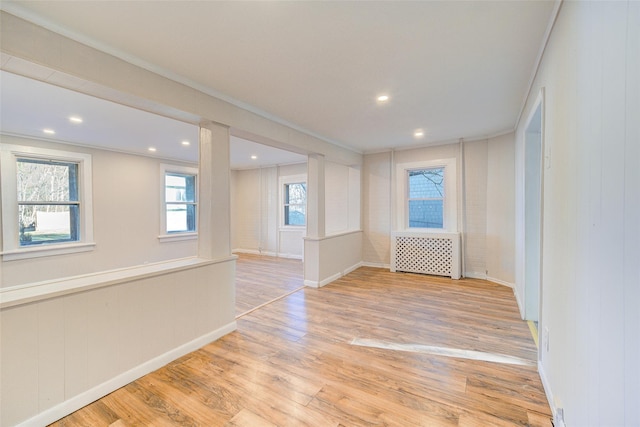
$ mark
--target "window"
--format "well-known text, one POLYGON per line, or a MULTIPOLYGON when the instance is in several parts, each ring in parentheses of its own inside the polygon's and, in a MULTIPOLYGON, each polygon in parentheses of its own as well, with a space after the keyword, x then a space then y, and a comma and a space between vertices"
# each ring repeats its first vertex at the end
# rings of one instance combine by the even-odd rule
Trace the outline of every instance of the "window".
POLYGON ((0 144, 1 160, 1 176, 3 184, 2 203, 3 250, 2 255, 4 261, 77 252, 91 250, 93 245, 91 182, 91 156, 87 154, 45 149, 34 147, 0 144))
POLYGON ((163 188, 162 224, 161 237, 166 238, 178 234, 182 235, 191 233, 194 237, 197 227, 197 169, 191 168, 169 165, 161 165, 163 188))
POLYGON ((456 159, 444 159, 440 160, 397 164, 396 179, 397 208, 396 225, 397 230, 412 229, 439 230, 449 232, 457 232, 456 163, 456 159))
POLYGON ((78 196, 78 164, 48 160, 24 158, 17 158, 17 189, 19 244, 21 246, 66 242, 75 242, 79 240, 79 218, 80 202, 78 196))
POLYGON ((408 183, 408 218, 409 228, 427 228, 442 229, 444 216, 444 167, 424 169, 409 170, 407 175, 408 183))
POLYGON ((306 223, 306 183, 302 182, 290 183, 284 185, 284 225, 295 226, 304 226, 306 223))

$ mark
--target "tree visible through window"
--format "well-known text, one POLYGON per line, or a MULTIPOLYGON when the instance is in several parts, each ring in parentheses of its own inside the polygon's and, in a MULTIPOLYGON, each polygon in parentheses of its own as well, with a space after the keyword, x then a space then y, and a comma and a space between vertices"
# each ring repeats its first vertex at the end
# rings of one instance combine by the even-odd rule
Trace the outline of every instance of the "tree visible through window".
POLYGON ((17 158, 17 183, 18 221, 20 246, 24 246, 48 243, 72 242, 79 240, 79 215, 80 203, 78 195, 78 164, 38 159, 17 158))
POLYGON ((306 183, 290 183, 284 185, 284 225, 304 226, 306 223, 306 183))
POLYGON ((444 214, 444 167, 421 169, 408 171, 408 201, 409 223, 409 228, 431 228, 440 229, 444 228, 443 220, 444 214))
POLYGON ((165 193, 166 215, 166 233, 187 232, 196 232, 196 176, 187 174, 171 173, 165 173, 165 193))

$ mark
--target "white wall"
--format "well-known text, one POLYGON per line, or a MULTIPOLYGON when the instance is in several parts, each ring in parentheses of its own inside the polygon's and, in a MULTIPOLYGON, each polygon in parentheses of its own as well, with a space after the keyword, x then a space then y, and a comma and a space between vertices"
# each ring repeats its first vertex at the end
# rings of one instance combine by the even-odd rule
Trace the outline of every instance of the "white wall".
MULTIPOLYGON (((81 253, 3 262, 0 272, 2 287, 6 287, 52 279, 164 261, 178 258, 197 256, 197 240, 186 241, 160 242, 158 237, 161 233, 160 227, 161 183, 160 163, 170 163, 163 160, 114 152, 20 138, 2 135, 0 141, 4 143, 87 153, 92 155, 93 191, 93 217, 95 250, 81 253)), ((178 166, 184 163, 172 162, 178 166)))
POLYGON ((391 212, 390 208, 392 204, 391 195, 391 153, 385 153, 369 154, 364 156, 363 171, 363 236, 363 261, 371 265, 390 268, 390 250, 391 212))
POLYGON ((487 164, 486 237, 486 248, 485 252, 487 276, 492 280, 502 282, 513 287, 515 282, 515 143, 515 134, 512 133, 488 140, 487 164))
MULTIPOLYGON (((543 199, 542 311, 540 320, 543 336, 540 373, 551 397, 552 408, 563 408, 566 426, 640 426, 640 261, 640 68, 640 3, 633 1, 615 2, 564 2, 554 27, 523 116, 529 117, 538 92, 544 87, 544 152, 545 159, 543 199), (544 330, 548 330, 548 350, 546 343, 544 330)), ((516 136, 518 264, 516 278, 517 293, 523 295, 523 198, 524 120, 519 123, 516 136)))
POLYGON ((259 253, 272 256, 280 256, 296 258, 303 258, 303 244, 304 228, 291 228, 281 227, 280 211, 279 178, 297 175, 306 175, 306 164, 299 164, 265 168, 233 171, 231 176, 233 192, 232 207, 232 247, 238 252, 259 253))
POLYGON ((356 230, 360 230, 360 188, 361 184, 360 175, 360 169, 331 162, 325 162, 325 231, 327 235, 356 230))
MULTIPOLYGON (((365 155, 363 169, 364 181, 363 260, 366 264, 388 266, 390 262, 390 229, 395 217, 392 187, 392 163, 394 169, 397 164, 453 158, 458 162, 458 175, 457 184, 458 198, 462 195, 460 147, 457 143, 437 146, 386 153, 365 155)), ((502 170, 512 168, 513 158, 506 165, 498 164, 494 158, 502 151, 489 150, 489 146, 494 140, 464 142, 466 195, 465 204, 458 202, 458 229, 461 230, 463 219, 466 225, 465 242, 465 276, 485 278, 487 266, 487 242, 486 238, 488 215, 498 214, 500 218, 509 216, 509 213, 498 213, 494 207, 487 204, 487 192, 489 176, 488 167, 489 161, 500 170, 491 172, 491 178, 494 182, 496 175, 501 178, 505 175, 502 170)), ((506 283, 510 283, 509 271, 499 271, 492 277, 506 283)), ((512 241, 494 241, 492 245, 512 246, 512 241)), ((497 235, 498 239, 512 239, 513 235, 507 232, 497 235)), ((491 254, 492 262, 499 255, 491 254)), ((501 254, 509 258, 509 254, 505 251, 501 254)), ((511 263, 506 259, 505 266, 511 263)))
POLYGON ((235 263, 233 258, 193 269, 181 269, 171 272, 127 280, 117 284, 4 308, 0 313, 2 344, 0 348, 0 389, 2 397, 0 425, 9 426, 31 419, 28 425, 46 425, 72 412, 189 352, 193 351, 235 329, 234 312, 234 297, 234 287, 226 285, 235 279, 235 263))

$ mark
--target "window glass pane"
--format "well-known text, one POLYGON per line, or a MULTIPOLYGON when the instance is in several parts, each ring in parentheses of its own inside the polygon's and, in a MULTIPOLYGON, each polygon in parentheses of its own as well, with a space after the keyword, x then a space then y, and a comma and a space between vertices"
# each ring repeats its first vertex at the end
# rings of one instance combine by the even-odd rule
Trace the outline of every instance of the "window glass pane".
POLYGON ((78 194, 77 175, 78 165, 74 163, 66 163, 28 159, 18 159, 17 164, 17 195, 19 203, 27 201, 34 202, 40 201, 45 202, 74 201, 78 201, 78 194))
POLYGON ((422 198, 442 198, 444 195, 444 168, 433 168, 431 169, 413 170, 409 172, 409 199, 422 198))
POLYGON ((409 200, 409 227, 424 228, 443 228, 443 200, 409 200))
POLYGON ((166 202, 195 202, 195 176, 188 175, 165 174, 165 198, 166 202))
POLYGON ((285 208, 285 225, 305 225, 306 221, 306 205, 286 205, 285 208))
POLYGON ((285 204, 306 204, 306 183, 294 183, 292 184, 285 184, 285 204))
POLYGON ((166 210, 166 214, 167 232, 184 232, 195 231, 196 227, 195 220, 195 212, 196 206, 187 204, 168 204, 166 210))
POLYGON ((20 245, 22 246, 46 243, 78 241, 78 207, 74 205, 19 205, 19 231, 20 245))

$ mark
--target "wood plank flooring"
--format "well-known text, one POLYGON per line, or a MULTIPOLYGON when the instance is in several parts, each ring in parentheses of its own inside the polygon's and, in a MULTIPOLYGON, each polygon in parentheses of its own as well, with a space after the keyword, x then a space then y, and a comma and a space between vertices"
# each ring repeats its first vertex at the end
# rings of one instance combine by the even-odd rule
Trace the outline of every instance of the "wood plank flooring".
MULTIPOLYGON (((304 288, 238 318, 238 330, 122 388, 53 424, 57 426, 89 425, 94 426, 182 425, 197 426, 551 426, 551 415, 535 365, 536 349, 526 323, 520 319, 511 289, 479 280, 452 280, 363 267, 321 289, 304 288), (400 351, 384 347, 393 344, 430 346, 507 355, 530 361, 531 367, 436 355, 417 351, 400 351), (372 347, 352 345, 354 338, 381 344, 372 347)), ((264 261, 241 256, 237 275, 266 281, 265 274, 240 271, 264 261)), ((274 276, 273 281, 287 281, 274 276)))
POLYGON ((236 317, 303 286, 303 266, 301 260, 274 257, 249 254, 239 254, 236 273, 236 317))

